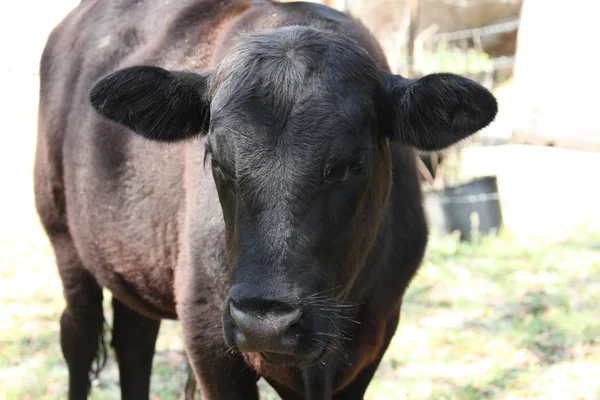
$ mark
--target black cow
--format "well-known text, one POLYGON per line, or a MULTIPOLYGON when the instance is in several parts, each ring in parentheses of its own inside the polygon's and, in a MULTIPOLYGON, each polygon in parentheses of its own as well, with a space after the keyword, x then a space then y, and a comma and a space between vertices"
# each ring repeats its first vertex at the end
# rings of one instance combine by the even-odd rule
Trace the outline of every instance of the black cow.
POLYGON ((186 351, 205 400, 258 399, 256 380, 262 375, 284 399, 361 399, 397 327, 403 294, 422 260, 428 237, 413 149, 438 151, 478 131, 496 117, 496 99, 479 84, 452 74, 433 74, 413 81, 391 73, 380 46, 364 26, 345 14, 316 4, 210 0, 83 0, 52 32, 42 57, 39 123, 35 176, 36 207, 55 251, 67 305, 61 317, 61 345, 69 370, 69 399, 85 399, 89 389, 89 372, 103 342, 102 287, 112 292, 114 309, 113 344, 118 358, 123 399, 147 398, 155 343, 161 318, 181 320, 186 351))

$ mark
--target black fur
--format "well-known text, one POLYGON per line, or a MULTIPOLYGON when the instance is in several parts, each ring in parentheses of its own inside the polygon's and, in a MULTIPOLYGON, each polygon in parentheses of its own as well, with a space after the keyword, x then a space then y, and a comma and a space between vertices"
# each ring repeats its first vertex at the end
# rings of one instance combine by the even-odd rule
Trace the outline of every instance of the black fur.
POLYGON ((160 141, 176 141, 206 132, 211 114, 206 96, 209 75, 174 71, 170 72, 158 67, 150 66, 134 66, 117 71, 105 77, 95 84, 90 92, 90 101, 100 114, 107 118, 124 125, 148 139, 160 141))
POLYGON ((448 73, 437 73, 413 80, 387 74, 387 89, 390 102, 393 106, 393 117, 394 137, 398 139, 403 143, 427 151, 441 150, 458 142, 485 127, 495 118, 498 108, 496 99, 487 89, 478 83, 464 77, 448 73))

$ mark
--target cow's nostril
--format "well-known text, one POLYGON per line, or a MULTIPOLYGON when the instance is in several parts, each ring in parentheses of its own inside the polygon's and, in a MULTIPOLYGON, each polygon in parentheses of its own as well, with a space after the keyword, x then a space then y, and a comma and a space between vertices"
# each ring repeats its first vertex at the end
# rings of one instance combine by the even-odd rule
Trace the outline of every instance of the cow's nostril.
POLYGON ((290 325, 285 334, 287 336, 292 337, 296 337, 300 332, 300 323, 298 322, 296 322, 291 325, 290 325))
POLYGON ((295 309, 285 308, 286 311, 280 311, 284 308, 280 307, 273 310, 257 310, 250 308, 241 308, 236 304, 230 303, 229 312, 238 331, 235 336, 238 347, 243 351, 284 353, 292 354, 296 349, 301 331, 300 319, 303 311, 299 308, 295 309))

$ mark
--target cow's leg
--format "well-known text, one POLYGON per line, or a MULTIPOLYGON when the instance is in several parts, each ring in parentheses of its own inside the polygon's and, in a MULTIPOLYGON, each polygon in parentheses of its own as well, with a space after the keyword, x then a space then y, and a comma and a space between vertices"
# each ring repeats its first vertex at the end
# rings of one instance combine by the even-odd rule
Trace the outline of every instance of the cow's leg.
POLYGON ((102 290, 92 275, 82 265, 70 236, 66 233, 51 238, 55 252, 60 276, 62 280, 66 307, 63 312, 60 321, 60 339, 63 355, 67 363, 69 374, 69 388, 68 399, 73 400, 87 399, 90 387, 90 372, 99 372, 106 359, 106 350, 103 339, 103 330, 104 320, 102 304, 103 299, 102 290), (93 361, 98 356, 98 368, 94 371, 92 367, 93 361))
POLYGON ((182 258, 182 265, 176 269, 175 278, 175 289, 177 309, 177 314, 181 323, 186 352, 200 391, 202 400, 258 400, 258 390, 257 385, 258 375, 248 366, 239 353, 234 353, 226 346, 223 335, 222 320, 222 302, 224 289, 221 285, 220 279, 214 279, 209 275, 203 275, 205 268, 200 266, 201 262, 197 261, 193 267, 189 265, 182 258))
POLYGON ((206 327, 207 322, 215 322, 205 320, 193 322, 188 319, 182 318, 182 324, 184 331, 186 350, 200 389, 202 400, 258 400, 257 382, 258 378, 257 374, 247 365, 239 354, 233 354, 225 347, 220 330, 220 322, 217 330, 206 327), (213 335, 207 334, 212 331, 213 335))
POLYGON ((196 396, 197 388, 197 384, 192 367, 188 362, 187 366, 186 371, 188 375, 188 378, 185 385, 184 394, 185 400, 194 400, 196 396))
MULTIPOLYGON (((204 298, 210 291, 201 289, 199 290, 185 290, 180 293, 177 306, 178 315, 181 322, 187 356, 195 375, 203 400, 258 400, 257 375, 245 362, 239 353, 233 353, 226 346, 223 338, 221 318, 221 308, 217 305, 212 304, 204 298)), ((184 283, 189 284, 191 279, 184 283)))
POLYGON ((123 400, 137 399, 144 400, 149 399, 150 380, 156 339, 159 331, 160 321, 143 316, 133 310, 117 299, 113 297, 114 322, 113 326, 112 345, 115 350, 118 362, 120 378, 121 396, 123 400))

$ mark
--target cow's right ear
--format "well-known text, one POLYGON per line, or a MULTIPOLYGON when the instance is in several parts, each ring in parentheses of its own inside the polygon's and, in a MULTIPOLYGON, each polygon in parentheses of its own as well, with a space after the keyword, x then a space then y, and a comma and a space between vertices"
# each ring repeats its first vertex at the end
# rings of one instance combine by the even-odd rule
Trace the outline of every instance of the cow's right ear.
POLYGON ((497 101, 491 92, 479 83, 456 74, 446 73, 435 73, 416 79, 406 79, 400 76, 385 73, 387 102, 392 105, 392 125, 393 137, 404 144, 426 151, 437 151, 442 150, 472 135, 488 125, 495 119, 498 109, 497 101))
POLYGON ((160 141, 176 141, 207 133, 210 116, 210 104, 208 98, 208 90, 210 73, 194 73, 170 71, 152 66, 136 66, 119 70, 102 78, 94 84, 89 94, 91 103, 99 114, 131 129, 138 134, 151 140, 160 141))

